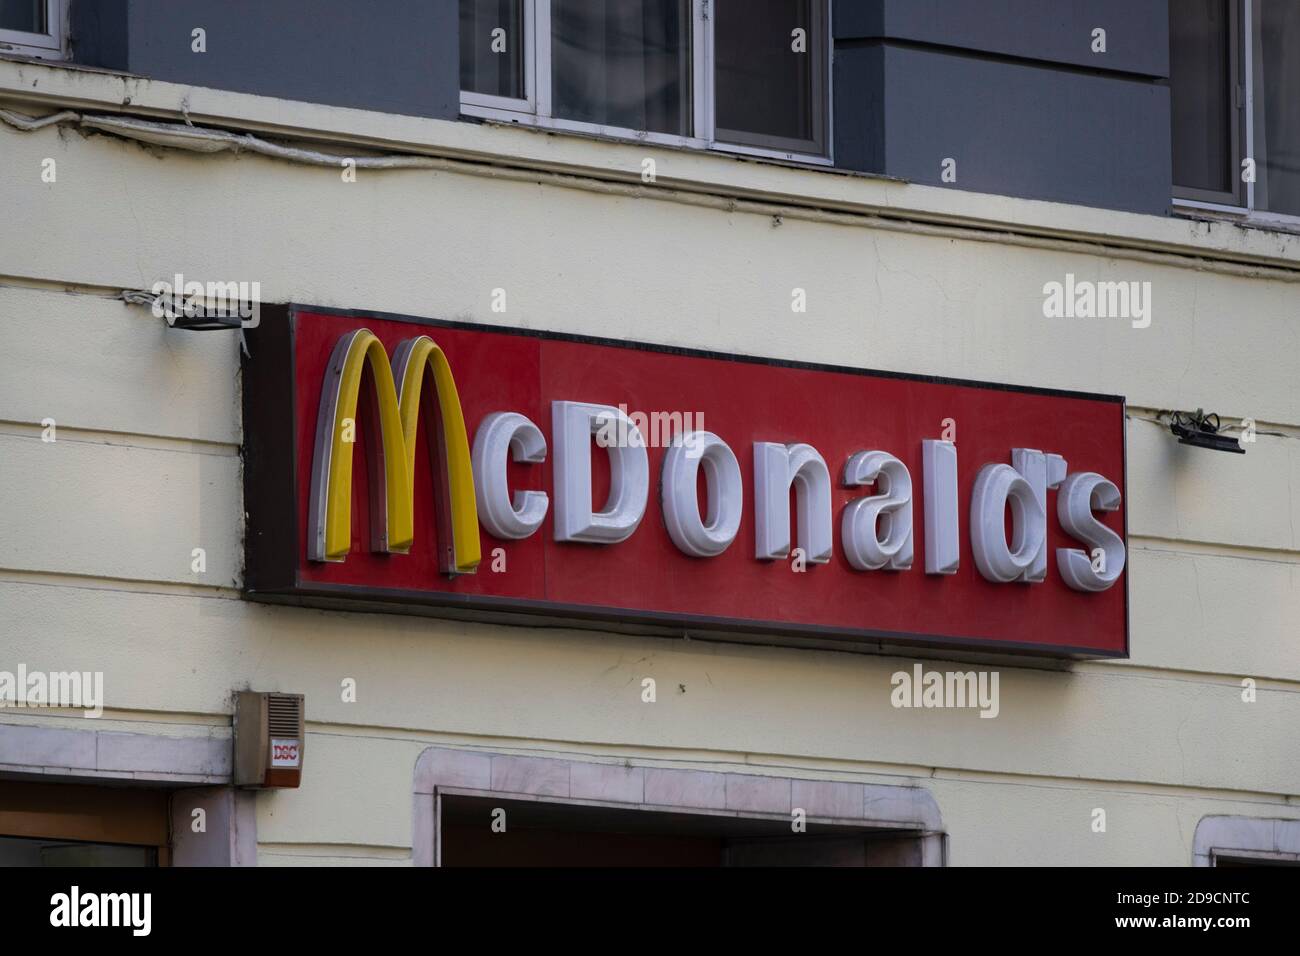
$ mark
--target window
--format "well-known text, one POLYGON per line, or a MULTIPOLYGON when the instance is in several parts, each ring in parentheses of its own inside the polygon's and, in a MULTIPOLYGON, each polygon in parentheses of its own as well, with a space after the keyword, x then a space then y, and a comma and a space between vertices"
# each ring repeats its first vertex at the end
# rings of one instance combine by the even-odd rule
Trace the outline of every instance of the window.
POLYGON ((1173 175, 1176 199, 1182 204, 1245 213, 1262 220, 1300 216, 1300 98, 1288 94, 1300 88, 1300 59, 1292 53, 1300 42, 1300 5, 1291 0, 1184 0, 1170 4, 1170 75, 1172 118, 1173 175))
POLYGON ((65 0, 0 0, 0 53, 11 53, 48 58, 63 58, 65 0))
POLYGON ((1300 40, 1300 5, 1291 0, 1252 0, 1251 50, 1253 117, 1253 142, 1257 176, 1253 191, 1253 208, 1291 216, 1300 216, 1300 95, 1300 56, 1296 56, 1300 40))
POLYGON ((692 116, 690 55, 691 17, 689 0, 626 0, 594 4, 586 0, 551 0, 551 101, 554 117, 606 127, 690 136, 692 116))
POLYGON ((717 4, 714 40, 715 132, 722 141, 796 151, 818 151, 817 144, 825 143, 825 111, 817 106, 825 101, 826 69, 824 26, 806 33, 806 53, 795 52, 797 25, 819 23, 820 13, 814 0, 721 0, 717 4))
POLYGON ((524 22, 522 4, 514 0, 481 0, 472 3, 462 2, 460 6, 459 44, 460 54, 460 89, 482 99, 483 103, 495 100, 521 100, 526 98, 524 47, 524 22))
POLYGON ((829 162, 829 0, 460 0, 462 111, 467 114, 564 129, 823 163, 829 162))
POLYGON ((1179 195, 1189 198, 1233 204, 1245 190, 1238 190, 1237 158, 1240 154, 1239 128, 1244 120, 1233 102, 1237 92, 1237 21, 1231 0, 1185 0, 1184 4, 1171 5, 1170 40, 1170 71, 1173 159, 1173 176, 1179 195))

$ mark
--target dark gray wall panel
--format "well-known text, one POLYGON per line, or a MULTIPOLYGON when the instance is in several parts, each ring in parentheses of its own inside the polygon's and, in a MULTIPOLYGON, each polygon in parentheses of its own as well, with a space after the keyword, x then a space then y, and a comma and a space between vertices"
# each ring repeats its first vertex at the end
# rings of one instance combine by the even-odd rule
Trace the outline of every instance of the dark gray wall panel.
POLYGON ((883 113, 884 105, 884 52, 881 44, 876 42, 836 48, 833 60, 833 155, 837 167, 865 171, 883 172, 885 162, 883 113))
POLYGON ((834 31, 837 39, 865 39, 884 38, 947 46, 1005 56, 1038 60, 1107 71, 1127 72, 1160 77, 1168 77, 1168 0, 837 0, 834 12, 834 31), (1091 33, 1096 26, 1107 30, 1107 53, 1098 55, 1091 51, 1091 33))
POLYGON ((413 115, 453 118, 459 114, 458 4, 452 0, 313 0, 309 3, 280 0, 114 0, 126 19, 124 52, 116 42, 97 41, 91 34, 97 30, 110 40, 121 31, 108 14, 87 12, 101 0, 74 0, 74 31, 79 23, 86 39, 73 55, 84 62, 176 82, 335 105, 413 115), (206 53, 191 50, 191 32, 198 26, 206 31, 206 53))
MULTIPOLYGON (((1167 73, 1166 0, 839 0, 834 7, 834 147, 837 166, 940 185, 940 160, 957 158, 958 188, 1167 215, 1171 190, 1168 88, 1146 77, 1167 73), (1094 22, 1108 26, 1107 71, 1095 71, 1085 38, 1094 22)), ((311 0, 73 0, 74 57, 81 62, 176 82, 395 113, 454 119, 459 113, 457 0, 311 0), (207 30, 207 53, 191 52, 191 30, 207 30)))
POLYGON ((128 17, 127 12, 129 0, 74 0, 70 9, 70 33, 72 58, 78 63, 110 69, 124 70, 128 61, 127 38, 128 17))
POLYGON ((1171 194, 1169 88, 1155 83, 919 49, 884 47, 884 168, 876 170, 917 182, 978 191, 1167 215, 1171 194), (948 156, 958 160, 956 186, 941 183, 941 161, 948 156))
POLYGON ((832 34, 837 39, 872 39, 884 36, 884 17, 886 0, 832 0, 832 34))

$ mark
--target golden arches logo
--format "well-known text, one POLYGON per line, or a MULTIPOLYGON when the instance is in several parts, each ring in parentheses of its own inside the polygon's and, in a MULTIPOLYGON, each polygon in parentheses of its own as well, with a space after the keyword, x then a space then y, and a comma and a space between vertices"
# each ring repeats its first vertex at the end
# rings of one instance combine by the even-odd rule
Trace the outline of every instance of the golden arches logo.
POLYGON ((414 477, 418 424, 422 406, 437 405, 427 443, 436 493, 439 566, 445 574, 474 573, 480 560, 477 510, 468 439, 459 397, 449 363, 441 349, 426 335, 401 341, 390 362, 383 344, 372 331, 362 328, 344 335, 336 345, 326 371, 318 416, 309 511, 309 558, 318 561, 343 562, 351 548, 352 463, 355 428, 364 370, 368 367, 373 385, 372 401, 363 407, 370 414, 362 429, 369 469, 370 551, 408 554, 414 538, 414 477), (433 387, 425 390, 426 377, 433 387))

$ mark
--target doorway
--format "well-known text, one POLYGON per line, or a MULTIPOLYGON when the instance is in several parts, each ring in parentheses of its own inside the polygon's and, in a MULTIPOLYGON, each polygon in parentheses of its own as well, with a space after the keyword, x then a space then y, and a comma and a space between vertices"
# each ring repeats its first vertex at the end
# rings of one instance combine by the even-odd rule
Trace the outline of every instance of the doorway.
POLYGON ((920 838, 913 833, 808 822, 802 832, 795 832, 790 821, 717 814, 691 814, 554 802, 455 795, 442 799, 442 865, 492 867, 679 867, 920 865, 920 838))

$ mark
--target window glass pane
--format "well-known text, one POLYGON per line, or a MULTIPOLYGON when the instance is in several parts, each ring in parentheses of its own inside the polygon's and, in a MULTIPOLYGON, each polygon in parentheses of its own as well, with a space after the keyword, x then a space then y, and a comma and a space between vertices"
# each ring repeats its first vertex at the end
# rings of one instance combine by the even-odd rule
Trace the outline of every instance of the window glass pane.
POLYGON ((691 126, 690 37, 690 0, 551 0, 552 112, 556 117, 633 130, 689 135, 691 126))
POLYGON ((1300 4, 1293 0, 1256 0, 1254 7, 1254 155, 1256 170, 1255 206, 1259 209, 1291 215, 1300 215, 1300 45, 1300 4))
POLYGON ((519 99, 525 98, 523 0, 460 0, 460 80, 461 90, 519 99))
POLYGON ((0 0, 0 29, 43 34, 48 32, 46 17, 47 0, 0 0))
POLYGON ((1172 116, 1173 178, 1176 187, 1232 193, 1234 187, 1232 144, 1233 109, 1230 97, 1230 41, 1229 0, 1179 0, 1170 4, 1170 77, 1172 116))
POLYGON ((715 0, 715 124, 719 140, 762 146, 820 149, 824 112, 825 4, 819 0, 715 0))

